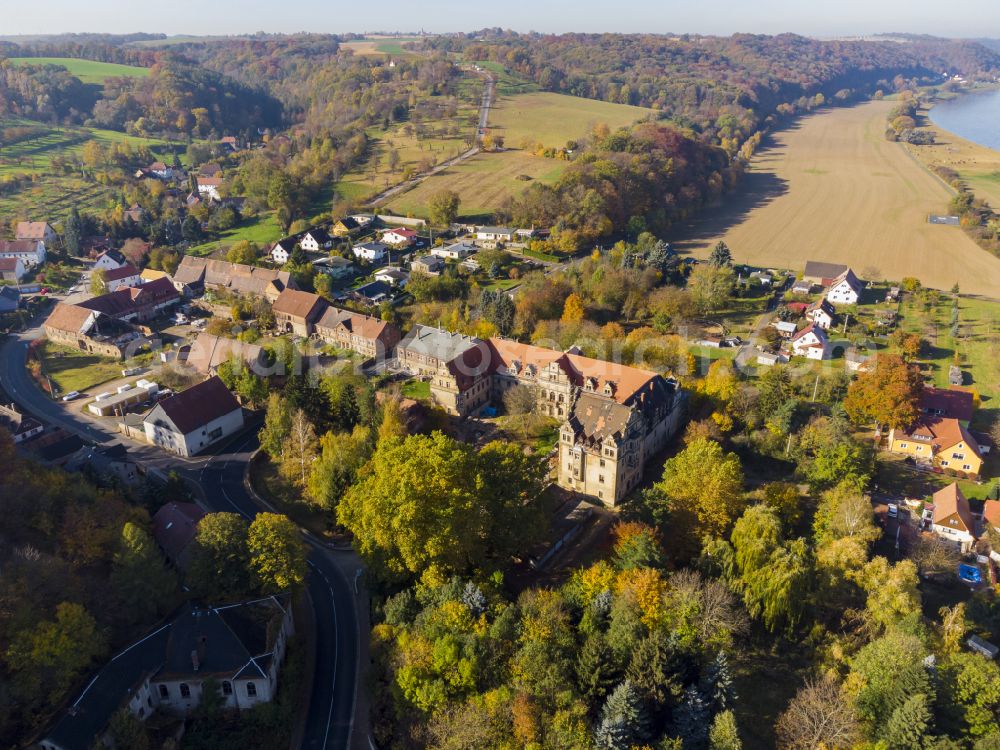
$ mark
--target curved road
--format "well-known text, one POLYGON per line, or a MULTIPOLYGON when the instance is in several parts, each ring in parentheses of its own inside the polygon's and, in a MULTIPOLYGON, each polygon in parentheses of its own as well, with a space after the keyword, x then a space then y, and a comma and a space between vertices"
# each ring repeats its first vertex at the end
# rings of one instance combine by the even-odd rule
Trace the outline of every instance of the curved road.
MULTIPOLYGON (((359 599, 349 578, 357 568, 353 554, 329 549, 307 534, 306 541, 310 545, 308 591, 315 619, 316 647, 313 683, 301 747, 307 750, 342 750, 367 748, 367 733, 361 727, 355 732, 355 717, 363 634, 359 622, 359 599)), ((52 400, 38 388, 26 370, 27 344, 41 334, 40 328, 35 328, 7 339, 0 349, 0 383, 11 399, 27 412, 50 424, 61 427, 93 443, 125 442, 133 459, 145 467, 165 472, 174 471, 199 488, 205 507, 212 511, 236 512, 250 520, 261 510, 244 483, 247 465, 258 444, 256 433, 242 435, 210 455, 187 459, 123 440, 119 436, 52 400)))

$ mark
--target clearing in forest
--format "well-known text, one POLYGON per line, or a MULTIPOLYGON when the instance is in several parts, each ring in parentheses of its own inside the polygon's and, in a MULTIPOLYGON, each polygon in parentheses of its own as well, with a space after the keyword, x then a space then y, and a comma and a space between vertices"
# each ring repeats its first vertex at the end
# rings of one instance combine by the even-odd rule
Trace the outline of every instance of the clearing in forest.
POLYGON ((949 290, 957 282, 963 292, 1000 297, 1000 260, 974 243, 959 227, 928 224, 927 215, 945 213, 953 191, 912 157, 902 145, 884 140, 885 116, 894 104, 887 101, 873 101, 858 106, 828 110, 802 119, 794 126, 775 135, 771 144, 753 159, 742 190, 717 209, 704 212, 697 221, 675 233, 675 247, 703 259, 719 239, 730 245, 736 262, 801 271, 808 259, 849 264, 859 273, 895 280, 914 275, 926 286, 949 290))

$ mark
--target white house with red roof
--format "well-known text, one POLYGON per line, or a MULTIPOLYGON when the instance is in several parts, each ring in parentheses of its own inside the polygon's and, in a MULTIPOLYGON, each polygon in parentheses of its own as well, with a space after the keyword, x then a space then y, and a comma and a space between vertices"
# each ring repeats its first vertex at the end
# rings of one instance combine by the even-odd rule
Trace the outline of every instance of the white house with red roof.
POLYGON ((144 419, 144 430, 148 443, 185 457, 195 455, 227 436, 233 434, 243 427, 244 421, 241 405, 217 375, 160 402, 144 419))
POLYGON ((415 241, 418 235, 415 230, 404 228, 396 228, 387 231, 382 234, 381 240, 384 244, 391 245, 395 247, 407 247, 415 241))
POLYGON ((113 292, 119 289, 139 286, 142 282, 141 273, 137 268, 130 264, 125 265, 105 272, 104 278, 105 288, 107 292, 113 292))
POLYGON ((793 354, 816 360, 822 360, 829 358, 830 348, 829 340, 825 331, 816 324, 812 324, 797 332, 790 340, 791 348, 793 354))

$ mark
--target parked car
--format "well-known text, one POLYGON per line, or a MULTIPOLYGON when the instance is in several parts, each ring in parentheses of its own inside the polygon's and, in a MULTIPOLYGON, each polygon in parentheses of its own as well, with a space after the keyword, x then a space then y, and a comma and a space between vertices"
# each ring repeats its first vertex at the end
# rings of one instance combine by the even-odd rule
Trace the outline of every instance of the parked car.
POLYGON ((66 394, 62 398, 62 402, 68 402, 73 400, 80 396, 79 392, 74 390, 66 394))
POLYGON ((898 505, 894 503, 888 503, 888 509, 887 514, 889 518, 897 518, 898 514, 898 505))

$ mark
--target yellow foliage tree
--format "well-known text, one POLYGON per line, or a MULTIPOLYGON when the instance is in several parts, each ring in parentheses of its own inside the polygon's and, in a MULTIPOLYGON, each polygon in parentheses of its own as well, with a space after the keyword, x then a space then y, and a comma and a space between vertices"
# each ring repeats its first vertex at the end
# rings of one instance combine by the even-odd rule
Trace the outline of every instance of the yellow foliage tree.
POLYGON ((577 293, 571 293, 565 301, 561 322, 565 324, 573 324, 580 323, 583 319, 585 310, 582 298, 577 293))

